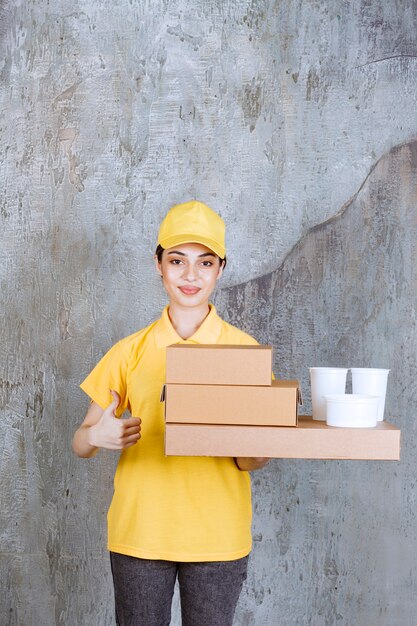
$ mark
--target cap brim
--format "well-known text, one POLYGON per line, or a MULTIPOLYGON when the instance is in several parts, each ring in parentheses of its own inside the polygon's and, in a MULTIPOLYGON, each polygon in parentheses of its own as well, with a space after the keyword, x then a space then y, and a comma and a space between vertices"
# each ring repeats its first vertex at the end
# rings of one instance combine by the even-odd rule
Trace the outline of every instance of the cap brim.
POLYGON ((223 259, 225 256, 225 248, 216 242, 209 238, 203 236, 195 235, 189 235, 183 234, 181 235, 176 235, 159 240, 158 243, 160 245, 165 249, 171 248, 185 243, 198 243, 203 245, 207 247, 211 250, 218 256, 223 259))

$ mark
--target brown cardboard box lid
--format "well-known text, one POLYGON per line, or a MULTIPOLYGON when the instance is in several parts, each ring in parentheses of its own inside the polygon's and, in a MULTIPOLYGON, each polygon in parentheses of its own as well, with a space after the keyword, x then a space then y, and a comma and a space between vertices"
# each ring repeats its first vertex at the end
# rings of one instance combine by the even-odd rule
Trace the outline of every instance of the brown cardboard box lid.
POLYGON ((166 356, 166 383, 191 384, 248 385, 258 385, 270 386, 272 377, 272 347, 267 345, 194 344, 176 344, 167 347, 166 356))

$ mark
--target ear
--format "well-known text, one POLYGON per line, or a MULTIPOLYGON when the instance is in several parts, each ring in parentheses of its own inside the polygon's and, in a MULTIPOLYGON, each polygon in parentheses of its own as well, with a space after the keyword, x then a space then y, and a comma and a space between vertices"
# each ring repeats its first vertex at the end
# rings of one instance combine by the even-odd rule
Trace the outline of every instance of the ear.
POLYGON ((156 269, 159 275, 162 277, 162 267, 158 260, 158 259, 157 255, 154 255, 154 260, 156 269))

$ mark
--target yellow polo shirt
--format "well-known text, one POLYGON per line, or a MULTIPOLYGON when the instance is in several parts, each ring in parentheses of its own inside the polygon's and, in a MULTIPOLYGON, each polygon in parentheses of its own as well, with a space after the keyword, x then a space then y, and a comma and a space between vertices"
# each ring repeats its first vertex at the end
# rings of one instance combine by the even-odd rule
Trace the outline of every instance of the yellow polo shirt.
POLYGON ((171 324, 166 306, 160 319, 142 330, 119 341, 105 355, 80 386, 103 410, 112 400, 109 389, 117 390, 121 398, 118 416, 127 408, 132 416, 142 418, 141 440, 121 453, 114 480, 114 493, 108 514, 108 550, 141 558, 180 561, 210 561, 239 559, 251 551, 251 490, 249 472, 238 470, 233 458, 197 457, 166 457, 164 453, 164 407, 160 400, 161 389, 165 381, 166 346, 177 343, 207 343, 251 345, 257 343, 252 337, 221 319, 217 314, 214 306, 210 304, 210 312, 195 334, 187 340, 181 339, 171 324))

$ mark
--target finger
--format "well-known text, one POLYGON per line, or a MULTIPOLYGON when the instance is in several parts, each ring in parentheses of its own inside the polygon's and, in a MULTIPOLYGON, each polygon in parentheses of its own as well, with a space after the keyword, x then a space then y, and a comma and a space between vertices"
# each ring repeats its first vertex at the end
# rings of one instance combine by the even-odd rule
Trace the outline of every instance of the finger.
POLYGON ((140 431, 136 430, 137 431, 132 430, 130 431, 124 431, 120 433, 116 441, 118 443, 122 445, 128 439, 134 437, 139 438, 140 436, 140 431))
POLYGON ((110 388, 110 392, 113 398, 113 400, 109 408, 110 408, 114 415, 115 413, 115 411, 119 405, 121 400, 120 396, 115 390, 111 390, 110 388))
POLYGON ((141 430, 140 425, 139 426, 135 426, 128 428, 127 427, 124 431, 124 436, 129 436, 131 435, 140 433, 141 430))
POLYGON ((124 450, 133 446, 138 442, 135 441, 130 443, 129 443, 124 446, 123 449, 124 450))
POLYGON ((123 442, 120 447, 121 449, 125 449, 126 447, 130 447, 134 445, 139 441, 140 437, 140 436, 135 435, 134 437, 130 437, 123 440, 123 442))
POLYGON ((123 424, 127 427, 136 426, 141 424, 141 420, 140 418, 133 417, 129 418, 123 419, 123 424))
POLYGON ((138 433, 136 433, 123 438, 123 446, 125 443, 129 443, 138 441, 140 438, 140 434, 138 433))

